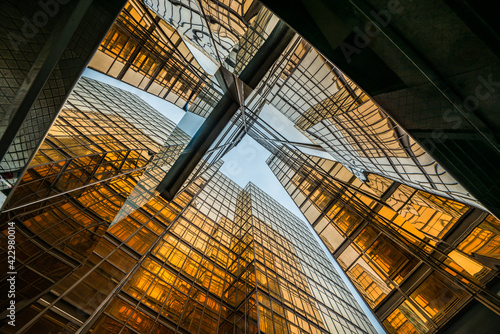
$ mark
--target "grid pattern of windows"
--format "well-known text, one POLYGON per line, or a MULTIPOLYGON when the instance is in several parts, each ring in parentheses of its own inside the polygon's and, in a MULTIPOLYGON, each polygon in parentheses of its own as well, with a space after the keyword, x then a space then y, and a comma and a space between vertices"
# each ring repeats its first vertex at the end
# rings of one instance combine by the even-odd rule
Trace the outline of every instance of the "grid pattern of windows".
MULTIPOLYGON (((325 255, 304 223, 251 183, 244 190, 212 167, 209 173, 193 182, 172 202, 168 203, 159 197, 155 197, 110 227, 81 265, 51 288, 60 298, 44 310, 38 302, 20 312, 22 320, 42 313, 32 324, 31 330, 38 328, 88 328, 97 333, 172 333, 176 332, 205 333, 261 332, 270 333, 375 333, 373 328, 338 275, 333 270, 325 255), (51 314, 66 305, 78 309, 76 318, 53 318, 51 314)), ((41 300, 53 300, 52 292, 43 296, 41 300)))
POLYGON ((339 163, 315 157, 309 156, 309 160, 315 164, 314 169, 304 155, 283 147, 267 160, 269 166, 369 305, 390 333, 426 333, 434 331, 479 290, 487 293, 486 283, 495 276, 498 251, 495 242, 498 238, 498 220, 484 212, 480 213, 480 219, 468 220, 473 213, 481 211, 458 202, 421 191, 374 174, 367 174, 367 182, 363 183, 339 163), (450 231, 461 226, 469 229, 457 239, 450 231), (399 306, 386 297, 395 293, 405 299, 399 306), (446 242, 448 249, 444 250, 438 246, 446 242), (469 224, 477 225, 472 231, 469 224), (423 274, 431 272, 430 276, 423 274))
POLYGON ((258 284, 259 310, 272 317, 267 325, 261 318, 261 331, 263 326, 274 327, 277 333, 287 332, 279 327, 284 323, 295 333, 298 327, 304 332, 310 333, 362 331, 372 332, 374 330, 340 278, 334 271, 328 259, 311 233, 301 220, 292 214, 272 198, 257 187, 251 183, 245 188, 252 203, 248 203, 253 218, 253 229, 258 282, 266 282, 266 277, 268 285, 261 288, 258 284), (303 322, 308 318, 309 326, 303 322))
POLYGON ((271 12, 264 7, 262 7, 245 32, 234 49, 226 59, 223 65, 227 68, 232 69, 231 71, 236 75, 240 75, 245 68, 267 38, 274 27, 277 21, 271 12))
POLYGON ((91 329, 96 333, 167 333, 171 332, 210 333, 256 332, 277 333, 374 333, 373 328, 303 223, 251 183, 245 190, 216 170, 222 165, 218 162, 199 166, 173 201, 167 202, 155 192, 155 187, 191 138, 134 95, 87 78, 82 78, 12 198, 4 215, 6 219, 16 221, 20 232, 18 243, 20 265, 19 270, 24 278, 18 285, 18 296, 26 303, 17 313, 27 332, 62 330, 73 332, 80 328, 91 329), (290 233, 290 225, 297 233, 290 233))
POLYGON ((492 257, 493 258, 500 259, 500 223, 494 216, 488 215, 481 224, 479 224, 467 238, 459 245, 459 249, 468 255, 472 255, 476 254, 480 256, 492 257))
POLYGON ((476 206, 481 205, 460 185, 426 152, 355 84, 330 63, 306 42, 297 38, 279 58, 264 83, 270 91, 267 100, 289 119, 308 137, 319 144, 331 155, 334 160, 341 163, 362 180, 364 171, 382 175, 425 191, 457 200, 476 206))
POLYGON ((210 78, 201 67, 182 40, 180 34, 149 10, 141 1, 132 0, 125 7, 109 32, 91 61, 89 67, 123 81, 175 104, 180 107, 191 101, 203 90, 204 100, 216 100, 219 95, 208 83, 210 78))
MULTIPOLYGON (((160 195, 157 188, 175 161, 183 151, 191 138, 180 129, 177 126, 166 140, 164 145, 148 165, 135 187, 114 219, 112 224, 116 223, 134 211, 146 204, 153 198, 160 195)), ((188 183, 192 181, 194 177, 191 177, 185 182, 188 183)))
MULTIPOLYGON (((186 331, 192 333, 231 333, 235 331, 252 333, 260 330, 266 333, 279 333, 370 332, 374 331, 339 277, 332 269, 327 259, 304 224, 276 202, 251 183, 244 190, 222 174, 216 173, 202 188, 170 226, 169 230, 152 243, 151 250, 135 272, 122 285, 121 289, 93 325, 93 329, 100 333, 109 333, 125 328, 131 331, 155 333, 152 326, 159 326, 164 330, 186 331), (291 225, 297 233, 289 233, 291 225)), ((123 239, 119 231, 126 227, 119 222, 109 231, 123 239)))
POLYGON ((247 29, 248 21, 245 15, 254 4, 254 0, 219 1, 205 0, 201 1, 185 0, 172 2, 167 0, 146 0, 145 3, 174 28, 184 37, 199 48, 203 50, 216 62, 222 63, 238 42, 247 29))
MULTIPOLYGON (((47 48, 61 37, 57 34, 65 25, 65 21, 76 5, 76 1, 63 6, 68 12, 64 15, 59 15, 59 10, 48 17, 44 9, 45 5, 35 0, 20 1, 2 1, 2 31, 0 39, 0 51, 1 55, 0 74, 0 135, 4 136, 6 127, 19 125, 19 129, 11 142, 5 142, 7 138, 3 137, 6 151, 0 162, 0 172, 13 173, 8 181, 12 185, 17 184, 20 171, 24 171, 43 140, 83 69, 94 51, 95 45, 104 35, 113 19, 113 6, 119 6, 119 2, 109 6, 110 13, 100 12, 100 6, 90 5, 85 11, 78 13, 85 15, 78 27, 69 36, 67 47, 61 54, 48 59, 49 52, 47 48), (16 111, 23 113, 24 108, 30 108, 21 124, 11 124, 16 111), (43 86, 36 90, 31 89, 34 78, 38 76, 45 79, 43 86), (41 73, 40 69, 58 58, 58 60, 47 73, 41 73), (30 20, 34 17, 40 17, 43 23, 36 25, 30 20), (34 94, 35 98, 30 103, 29 100, 34 94), (23 107, 23 102, 28 104, 23 107)), ((8 189, 7 185, 1 182, 0 190, 8 189)), ((60 7, 56 2, 55 7, 60 7)))
MULTIPOLYGON (((258 141, 273 152, 268 164, 332 254, 390 333, 429 333, 437 330, 474 297, 487 305, 500 305, 500 300, 486 287, 498 273, 499 223, 494 217, 471 206, 478 203, 378 106, 361 89, 297 35, 251 94, 245 86, 235 88, 247 98, 240 108, 172 201, 161 198, 155 189, 192 138, 136 96, 84 77, 75 89, 0 218, 19 224, 19 295, 23 302, 17 319, 26 324, 20 331, 30 333, 53 331, 107 333, 371 333, 375 331, 303 222, 250 182, 244 190, 218 171, 221 157, 247 134, 279 137, 276 130, 257 117, 267 99, 307 136, 322 146, 337 162, 318 158, 285 148, 276 148, 274 142, 287 142, 259 136, 258 141)), ((193 1, 131 0, 120 14, 91 61, 91 67, 206 118, 222 97, 222 90, 199 63, 200 52, 239 76, 260 48, 279 20, 254 0, 193 1)), ((64 95, 64 88, 47 100, 56 105, 64 95)), ((29 149, 19 149, 19 161, 28 158, 29 149)), ((26 136, 32 147, 38 138, 26 136)), ((42 116, 42 128, 49 119, 42 116)))
POLYGON ((90 259, 94 249, 136 185, 137 181, 143 174, 153 155, 159 151, 163 142, 175 128, 175 124, 134 95, 88 78, 81 78, 22 179, 18 187, 14 190, 1 215, 1 222, 12 221, 16 223, 18 238, 16 242, 17 258, 16 268, 20 275, 16 295, 17 301, 25 303, 63 280, 81 272, 81 265, 90 259))

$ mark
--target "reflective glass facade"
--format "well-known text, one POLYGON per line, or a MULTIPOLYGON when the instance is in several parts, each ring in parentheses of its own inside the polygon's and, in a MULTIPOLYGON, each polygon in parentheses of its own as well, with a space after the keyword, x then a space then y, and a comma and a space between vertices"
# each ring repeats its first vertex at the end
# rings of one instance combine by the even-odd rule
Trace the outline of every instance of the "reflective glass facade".
MULTIPOLYGON (((210 77, 198 63, 177 31, 152 12, 140 1, 130 1, 124 8, 104 39, 90 63, 89 67, 134 86, 182 107, 189 101, 193 100, 203 89, 209 81, 210 77)), ((218 93, 205 88, 204 93, 213 95, 218 93)), ((214 99, 219 95, 215 95, 211 98, 214 99)))
POLYGON ((32 298, 39 298, 56 284, 76 271, 87 260, 155 154, 159 152, 163 142, 161 138, 169 135, 175 129, 175 124, 134 95, 88 78, 82 77, 34 158, 18 187, 13 190, 10 199, 2 212, 0 220, 4 223, 12 221, 16 222, 17 236, 16 258, 19 277, 16 299, 21 305, 32 302, 32 298))
MULTIPOLYGON (((269 204, 270 198, 250 183, 244 190, 222 174, 216 173, 194 197, 186 195, 187 205, 159 238, 152 242, 150 250, 140 261, 140 267, 127 279, 121 282, 120 289, 106 306, 101 305, 102 311, 99 317, 90 322, 93 329, 100 333, 117 332, 123 327, 143 333, 148 331, 155 326, 153 331, 203 333, 252 333, 260 331, 264 333, 312 333, 333 332, 340 330, 373 333, 373 329, 337 275, 333 272, 324 255, 306 227, 276 202, 269 204), (308 254, 293 245, 294 240, 283 232, 283 214, 288 219, 297 221, 297 229, 302 228, 302 240, 309 241, 308 254)), ((119 222, 108 231, 122 239, 132 231, 131 227, 119 222)))
MULTIPOLYGON (((41 25, 37 37, 11 51, 13 32, 25 31, 26 19, 39 15, 40 1, 10 2, 2 8, 0 58, 0 219, 3 242, 8 240, 7 222, 16 223, 18 284, 17 299, 19 328, 2 327, 8 333, 68 332, 77 333, 374 333, 373 328, 307 226, 254 184, 238 185, 219 171, 224 156, 248 134, 271 153, 267 164, 388 333, 424 334, 446 331, 456 323, 488 318, 500 326, 499 276, 500 222, 492 214, 473 195, 453 178, 416 140, 377 103, 387 97, 372 96, 296 32, 257 0, 144 0, 74 1, 66 8, 59 0, 54 18, 41 25), (92 69, 156 96, 205 120, 191 135, 136 96, 83 76, 67 98, 86 63, 92 69)), ((465 137, 468 151, 478 138, 468 127, 451 133, 447 145, 465 137)), ((419 117, 427 114, 426 129, 435 118, 434 105, 421 104, 419 117)), ((397 92, 400 110, 413 104, 397 92)), ((478 184, 496 176, 477 173, 478 184)), ((302 12, 300 17, 315 17, 320 10, 302 12)), ((314 30, 326 22, 303 22, 314 30)), ((417 130, 416 135, 434 136, 434 132, 417 130)), ((374 62, 378 74, 386 68, 374 62)), ((453 149, 446 149, 446 154, 455 157, 453 149)), ((478 154, 477 162, 489 159, 478 154)), ((341 0, 327 4, 335 7, 341 0)))
POLYGON ((498 220, 487 212, 404 185, 375 174, 368 174, 366 182, 362 182, 340 163, 291 151, 283 147, 268 158, 268 164, 334 257, 389 333, 432 333, 440 328, 474 297, 485 304, 496 303, 489 284, 498 274, 498 220), (296 161, 304 158, 302 165, 296 161))
MULTIPOLYGON (((20 177, 26 170, 72 89, 86 65, 91 58, 97 45, 107 31, 124 4, 124 0, 112 0, 105 3, 82 4, 83 1, 39 1, 35 0, 23 1, 8 0, 2 1, 0 23, 0 173, 5 181, 0 182, 0 190, 9 189, 17 185, 20 177)), ((0 194, 0 208, 6 198, 0 194)))
MULTIPOLYGON (((279 20, 264 7, 252 1, 203 2, 187 1, 150 0, 143 4, 139 1, 129 2, 90 63, 90 67, 158 96, 200 115, 206 117, 222 96, 220 87, 222 83, 204 70, 200 63, 212 62, 216 66, 222 66, 239 76, 255 55, 279 20), (154 45, 170 52, 162 56, 150 48, 154 45), (171 80, 163 80, 164 74, 171 80), (127 26, 128 32, 120 28, 127 26), (199 51, 206 56, 198 56, 199 51)), ((361 180, 365 179, 364 173, 375 173, 418 189, 480 207, 480 203, 472 196, 448 173, 399 125, 358 86, 300 36, 296 35, 285 50, 278 58, 245 104, 245 117, 254 120, 260 113, 264 102, 269 103, 294 123, 296 128, 331 155, 332 159, 340 162, 361 180)), ((241 128, 241 120, 234 119, 232 123, 241 128)))
POLYGON ((478 206, 478 202, 449 174, 380 107, 358 86, 303 39, 298 38, 278 60, 266 83, 271 93, 266 98, 273 106, 294 123, 296 127, 330 154, 332 159, 341 163, 361 180, 365 179, 364 173, 375 173, 422 190, 478 206))
POLYGON ((374 329, 304 223, 252 183, 243 189, 217 170, 221 162, 209 165, 190 179, 173 201, 167 202, 154 191, 156 185, 190 140, 175 124, 134 95, 83 76, 68 101, 2 214, 2 221, 16 222, 18 264, 17 320, 20 327, 2 326, 4 332, 38 333, 42 332, 143 333, 375 333, 374 329))

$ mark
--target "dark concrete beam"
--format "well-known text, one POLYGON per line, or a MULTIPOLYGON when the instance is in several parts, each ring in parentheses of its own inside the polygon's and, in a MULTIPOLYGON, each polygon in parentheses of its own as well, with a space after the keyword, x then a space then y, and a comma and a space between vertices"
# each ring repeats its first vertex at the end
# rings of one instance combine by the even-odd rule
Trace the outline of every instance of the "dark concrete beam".
POLYGON ((162 197, 169 201, 173 199, 184 183, 222 131, 231 120, 236 111, 242 107, 243 97, 250 91, 245 86, 254 89, 288 45, 295 33, 285 24, 280 21, 276 26, 255 56, 243 71, 238 78, 224 69, 220 69, 217 76, 225 93, 214 109, 181 154, 157 188, 162 197))

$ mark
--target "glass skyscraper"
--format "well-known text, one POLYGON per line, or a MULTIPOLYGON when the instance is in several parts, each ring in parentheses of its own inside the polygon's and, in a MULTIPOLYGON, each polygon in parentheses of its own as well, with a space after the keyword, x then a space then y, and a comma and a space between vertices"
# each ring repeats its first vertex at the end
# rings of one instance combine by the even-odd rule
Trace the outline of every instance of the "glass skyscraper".
POLYGON ((487 305, 494 301, 494 293, 491 288, 498 262, 499 240, 498 231, 500 221, 487 212, 461 203, 425 192, 375 174, 367 174, 367 182, 362 182, 340 163, 322 158, 310 156, 281 147, 267 160, 269 166, 373 311, 390 333, 426 333, 435 331, 474 298, 487 305))
POLYGON ((299 37, 296 43, 290 45, 290 49, 278 60, 279 67, 271 74, 268 101, 294 123, 296 127, 330 154, 333 160, 341 163, 360 179, 365 180, 364 172, 375 173, 423 190, 472 204, 477 206, 478 202, 416 142, 380 107, 363 91, 308 43, 299 37))
POLYGON ((498 34, 484 11, 471 3, 425 0, 397 5, 361 0, 128 0, 93 1, 89 0, 8 0, 0 5, 0 249, 6 269, 0 287, 13 290, 9 276, 16 274, 15 298, 2 299, 1 320, 6 320, 14 300, 17 325, 2 323, 2 333, 372 333, 383 330, 396 334, 494 332, 500 325, 500 234, 498 184, 498 120, 495 101, 499 100, 497 77, 500 62, 484 43, 498 50, 498 34), (256 185, 257 181, 239 184, 224 173, 224 157, 249 137, 269 151, 268 168, 305 217, 303 222, 256 185), (176 124, 164 109, 174 108, 185 116, 176 124), (358 305, 346 284, 352 284, 367 305, 358 305), (362 309, 371 311, 380 324, 373 325, 362 309), (80 75, 88 66, 89 75, 104 82, 80 75), (343 273, 337 273, 331 260, 337 262, 343 273), (427 31, 440 28, 436 38, 427 31), (156 101, 155 109, 143 100, 156 101))
POLYGON ((17 230, 18 275, 22 279, 17 282, 18 327, 3 326, 4 332, 90 331, 94 333, 168 333, 172 332, 207 333, 272 333, 314 333, 337 332, 375 333, 374 329, 304 223, 252 183, 242 188, 217 170, 221 163, 210 166, 198 177, 190 181, 172 202, 167 202, 152 191, 150 185, 161 179, 155 172, 168 165, 168 158, 174 161, 190 138, 165 117, 134 95, 88 78, 82 77, 18 187, 13 192, 1 220, 15 222, 17 230))

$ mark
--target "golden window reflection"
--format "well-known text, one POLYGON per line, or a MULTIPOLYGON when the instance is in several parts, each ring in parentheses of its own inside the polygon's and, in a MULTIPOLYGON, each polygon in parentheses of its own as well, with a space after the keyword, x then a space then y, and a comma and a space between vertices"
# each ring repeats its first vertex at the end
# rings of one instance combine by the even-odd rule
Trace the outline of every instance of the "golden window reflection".
POLYGON ((458 303, 465 295, 464 291, 459 289, 452 283, 437 273, 433 272, 425 281, 420 284, 410 296, 411 301, 412 300, 422 308, 428 316, 432 317, 436 321, 437 321, 450 311, 454 304, 458 303))
POLYGON ((458 246, 458 249, 469 255, 477 254, 481 256, 489 257, 500 260, 500 222, 492 215, 488 215, 480 225, 474 229, 470 235, 458 246))
MULTIPOLYGON (((448 254, 448 259, 444 260, 448 267, 449 266, 466 277, 470 278, 470 279, 480 283, 483 278, 492 271, 487 267, 472 259, 463 253, 457 250, 454 250, 448 254)), ((451 274, 456 276, 455 271, 451 274)))
POLYGON ((430 326, 427 319, 409 302, 405 301, 384 320, 383 324, 390 334, 424 334, 428 332, 431 327, 430 326))
POLYGON ((373 308, 380 303, 393 288, 387 281, 368 264, 363 259, 359 259, 348 272, 348 274, 352 279, 355 285, 357 285, 359 290, 369 305, 373 308))
POLYGON ((361 223, 362 219, 355 213, 350 209, 346 207, 344 207, 338 214, 335 218, 334 220, 337 226, 339 226, 342 231, 347 235, 348 235, 361 223))
POLYGON ((416 265, 418 261, 411 255, 402 249, 384 235, 380 235, 374 242, 371 247, 367 250, 366 254, 393 280, 397 283, 400 283, 416 265))
POLYGON ((142 333, 149 332, 155 322, 149 317, 142 312, 134 310, 133 306, 132 306, 120 299, 114 299, 107 308, 106 312, 123 322, 127 322, 128 320, 128 325, 142 333))
POLYGON ((379 232, 376 228, 370 225, 367 225, 360 233, 355 239, 354 241, 362 250, 366 250, 376 238, 378 236, 379 232))

